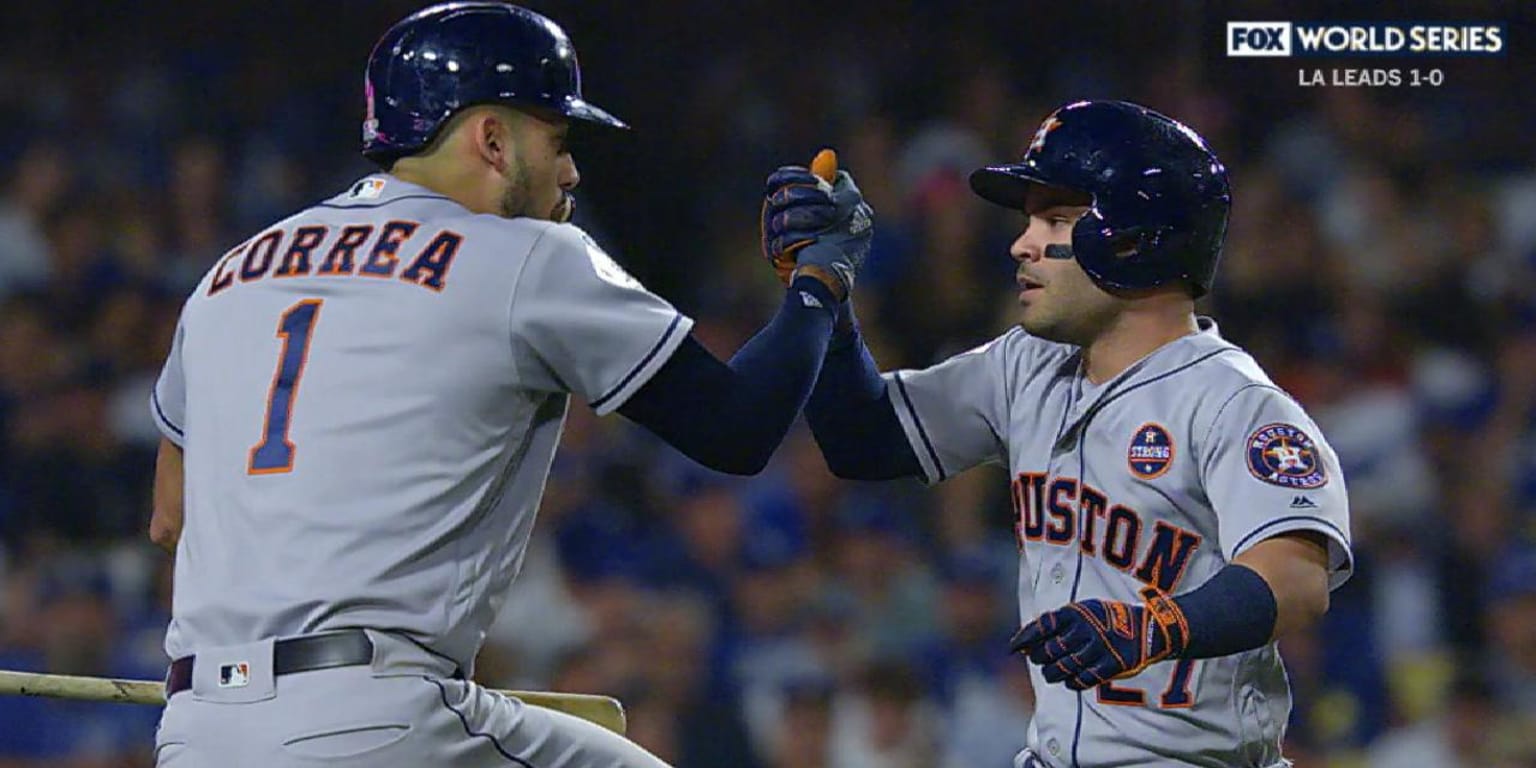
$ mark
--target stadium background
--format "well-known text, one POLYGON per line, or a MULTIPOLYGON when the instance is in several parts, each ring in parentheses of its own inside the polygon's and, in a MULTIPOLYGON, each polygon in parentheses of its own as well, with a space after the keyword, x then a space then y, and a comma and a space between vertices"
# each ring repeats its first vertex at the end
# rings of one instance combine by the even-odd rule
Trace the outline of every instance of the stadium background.
MULTIPOLYGON (((1208 310, 1312 411, 1339 450, 1350 480, 1358 569, 1318 630, 1282 643, 1298 701, 1287 748, 1302 766, 1433 765, 1441 749, 1477 766, 1533 765, 1536 670, 1536 125, 1531 10, 1514 3, 1396 4, 1402 18, 1509 22, 1506 57, 1325 61, 1322 66, 1440 66, 1441 89, 1298 88, 1298 60, 1224 58, 1225 20, 1332 18, 1325 3, 940 3, 622 3, 530 2, 563 23, 578 45, 589 96, 636 126, 628 136, 578 136, 580 221, 643 281, 699 319, 698 333, 719 354, 729 354, 771 313, 777 292, 755 246, 759 185, 769 169, 834 144, 878 211, 878 241, 857 301, 881 366, 923 366, 995 335, 1013 316, 1006 245, 1020 222, 969 195, 963 174, 983 162, 1016 156, 1046 110, 1072 97, 1131 97, 1201 130, 1232 169, 1236 203, 1222 274, 1208 310)), ((370 169, 357 154, 361 65, 375 37, 418 2, 6 3, 0 38, 0 667, 157 678, 168 595, 168 561, 144 537, 155 434, 144 405, 185 293, 218 254, 256 228, 332 193, 370 169)), ((619 694, 629 705, 632 736, 680 767, 1004 766, 1021 741, 1031 704, 1024 666, 1002 654, 1014 621, 1014 551, 1003 474, 980 469, 939 488, 833 481, 804 433, 793 434, 766 475, 744 481, 705 473, 626 422, 574 408, 526 567, 479 663, 483 683, 619 694)), ((154 709, 13 699, 0 700, 0 767, 148 766, 154 709)))

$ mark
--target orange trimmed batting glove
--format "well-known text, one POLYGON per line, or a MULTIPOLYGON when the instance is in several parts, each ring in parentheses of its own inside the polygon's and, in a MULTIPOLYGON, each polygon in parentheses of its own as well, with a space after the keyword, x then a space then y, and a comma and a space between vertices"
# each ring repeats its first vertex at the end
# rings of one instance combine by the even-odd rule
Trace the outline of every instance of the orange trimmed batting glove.
POLYGON ((1170 595, 1149 585, 1141 590, 1142 604, 1094 599, 1072 603, 1043 615, 1019 630, 1010 643, 1010 652, 1023 654, 1040 666, 1047 683, 1062 683, 1074 690, 1085 690, 1111 680, 1133 676, 1152 664, 1183 653, 1189 642, 1188 623, 1183 612, 1170 595))
POLYGON ((796 252, 816 241, 818 232, 835 222, 836 210, 830 196, 831 185, 802 166, 782 166, 767 178, 760 218, 760 232, 763 255, 771 262, 782 283, 788 285, 796 263, 796 252))
POLYGON ((846 298, 852 291, 857 273, 868 256, 873 236, 873 212, 848 172, 838 169, 830 182, 799 166, 784 166, 768 178, 761 218, 763 252, 787 284, 797 266, 814 266, 832 276, 841 285, 840 298, 846 298))

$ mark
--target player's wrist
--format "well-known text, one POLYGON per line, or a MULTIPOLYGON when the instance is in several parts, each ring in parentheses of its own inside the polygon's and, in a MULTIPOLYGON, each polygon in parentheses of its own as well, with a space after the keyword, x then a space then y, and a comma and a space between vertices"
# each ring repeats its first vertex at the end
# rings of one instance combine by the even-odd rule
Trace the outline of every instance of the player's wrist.
POLYGON ((1181 607, 1165 592, 1153 586, 1147 586, 1140 591, 1149 624, 1149 631, 1156 631, 1163 640, 1158 655, 1159 659, 1164 658, 1180 657, 1187 647, 1190 634, 1187 619, 1181 607))
POLYGON ((792 289, 797 288, 804 290, 820 289, 812 291, 826 302, 826 306, 829 310, 836 311, 836 307, 848 298, 848 291, 842 280, 829 270, 814 264, 800 264, 791 274, 790 285, 792 289))
POLYGON ((857 320, 853 308, 852 300, 838 304, 834 317, 833 333, 828 348, 829 354, 843 352, 858 348, 862 339, 857 320))

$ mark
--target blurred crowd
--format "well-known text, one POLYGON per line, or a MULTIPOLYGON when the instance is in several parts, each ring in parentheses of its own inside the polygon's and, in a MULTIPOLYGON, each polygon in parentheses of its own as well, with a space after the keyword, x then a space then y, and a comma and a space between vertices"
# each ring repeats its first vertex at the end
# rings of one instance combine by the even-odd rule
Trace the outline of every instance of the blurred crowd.
MULTIPOLYGON (((1007 246, 1022 221, 973 197, 964 178, 976 166, 1017 156, 1048 109, 1076 97, 1130 97, 1178 117, 1205 134, 1232 170, 1235 206, 1218 286, 1202 307, 1313 413, 1342 457, 1351 493, 1357 569, 1319 628, 1281 643, 1296 696, 1287 752, 1303 767, 1536 766, 1536 143, 1536 116, 1504 101, 1536 73, 1530 55, 1448 61, 1442 89, 1300 89, 1292 66, 1220 58, 1223 15, 1189 0, 1156 11, 1095 0, 1041 14, 1011 4, 846 4, 806 22, 809 2, 755 10, 684 0, 645 16, 614 2, 530 3, 564 23, 582 53, 588 96, 637 125, 632 135, 577 135, 579 222, 645 282, 694 317, 705 345, 727 357, 772 313, 778 288, 756 252, 758 193, 768 171, 833 144, 877 211, 876 245, 855 301, 881 368, 923 367, 999 334, 1015 317, 1007 246)), ((18 9, 0 53, 0 593, 0 668, 143 678, 162 676, 171 564, 144 536, 157 433, 145 405, 187 291, 229 244, 371 171, 356 152, 362 62, 374 37, 417 2, 191 4, 156 1, 92 6, 98 23, 80 25, 73 1, 18 9)), ((1016 616, 1016 554, 1003 471, 981 468, 937 487, 836 481, 803 428, 794 431, 764 476, 739 480, 703 471, 624 419, 574 406, 524 570, 492 630, 476 676, 487 685, 611 693, 625 700, 633 738, 682 768, 974 768, 1005 765, 1023 742, 1033 700, 1025 664, 1004 654, 1016 616)), ((149 766, 155 708, 0 697, 0 768, 149 766)), ((1302 1, 1268 9, 1281 19, 1321 9, 1302 1)))

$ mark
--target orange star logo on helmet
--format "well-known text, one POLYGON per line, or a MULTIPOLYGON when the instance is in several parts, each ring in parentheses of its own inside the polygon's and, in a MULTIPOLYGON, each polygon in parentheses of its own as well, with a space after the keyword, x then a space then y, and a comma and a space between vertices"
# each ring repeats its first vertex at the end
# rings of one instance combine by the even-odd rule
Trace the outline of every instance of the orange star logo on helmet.
POLYGON ((1045 119, 1036 132, 1025 154, 1033 153, 1039 150, 1043 147, 1046 138, 1049 133, 1062 125, 1062 122, 1053 114, 1045 119))

